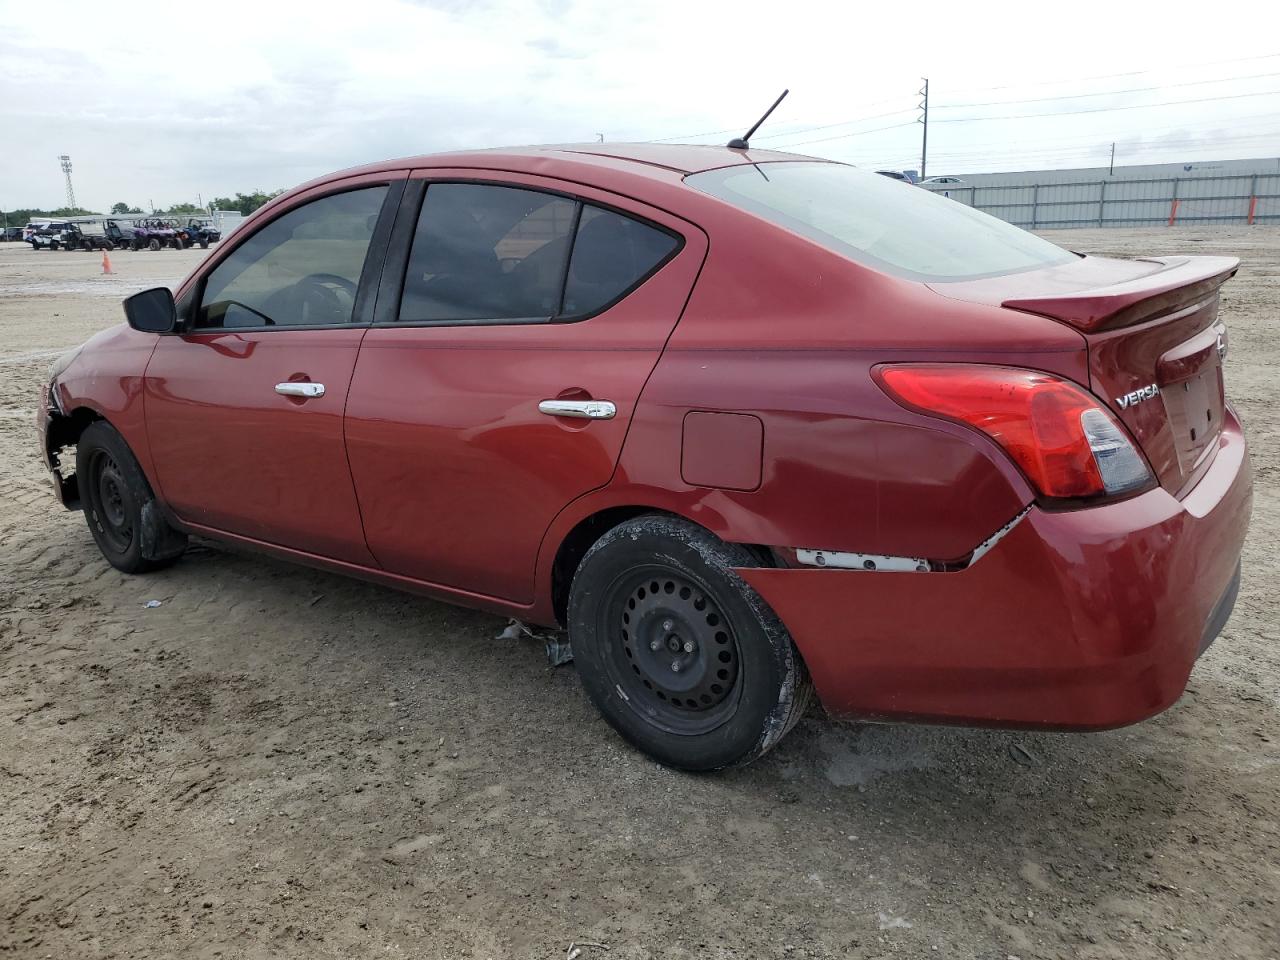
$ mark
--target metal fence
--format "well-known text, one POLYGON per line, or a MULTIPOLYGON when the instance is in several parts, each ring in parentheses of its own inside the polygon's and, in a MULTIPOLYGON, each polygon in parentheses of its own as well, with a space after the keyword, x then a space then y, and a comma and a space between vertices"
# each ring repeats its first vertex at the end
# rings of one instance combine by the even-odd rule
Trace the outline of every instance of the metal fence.
POLYGON ((1280 223, 1280 174, 1247 174, 1236 176, 1137 179, 1030 185, 930 185, 926 188, 1027 229, 1196 224, 1253 224, 1280 223))

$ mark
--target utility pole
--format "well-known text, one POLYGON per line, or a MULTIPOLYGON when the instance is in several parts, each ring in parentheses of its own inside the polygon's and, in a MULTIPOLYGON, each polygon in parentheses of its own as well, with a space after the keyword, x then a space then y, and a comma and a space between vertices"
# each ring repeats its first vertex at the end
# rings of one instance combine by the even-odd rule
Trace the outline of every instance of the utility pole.
POLYGON ((1109 170, 1109 175, 1113 175, 1114 171, 1115 147, 1115 142, 1112 142, 1111 147, 1109 170))
POLYGON ((71 158, 67 155, 60 155, 58 159, 60 160, 61 168, 65 176, 66 196, 68 209, 73 209, 77 207, 71 178, 72 166, 71 158))
POLYGON ((920 172, 920 178, 923 182, 927 175, 927 132, 928 116, 929 82, 928 78, 922 78, 923 86, 919 92, 923 99, 919 105, 922 115, 918 118, 918 122, 922 123, 922 142, 920 172))

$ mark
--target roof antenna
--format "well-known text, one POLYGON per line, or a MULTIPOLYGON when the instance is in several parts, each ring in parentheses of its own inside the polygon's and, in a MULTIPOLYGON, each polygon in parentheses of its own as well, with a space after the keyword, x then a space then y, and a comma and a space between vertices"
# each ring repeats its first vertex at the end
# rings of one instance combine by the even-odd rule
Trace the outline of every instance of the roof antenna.
POLYGON ((789 93, 789 89, 784 89, 781 94, 760 118, 746 133, 743 137, 730 140, 727 144, 728 148, 746 150, 749 146, 749 141, 751 137, 789 93))

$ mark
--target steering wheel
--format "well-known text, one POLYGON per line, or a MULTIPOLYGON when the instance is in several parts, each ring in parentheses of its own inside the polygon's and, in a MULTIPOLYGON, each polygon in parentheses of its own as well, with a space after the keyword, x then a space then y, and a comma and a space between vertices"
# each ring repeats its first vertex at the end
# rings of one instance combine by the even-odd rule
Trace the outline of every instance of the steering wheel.
POLYGON ((329 273, 315 273, 303 277, 294 284, 275 293, 264 303, 264 312, 276 318, 276 322, 284 325, 297 324, 341 323, 350 321, 358 285, 344 277, 329 273))

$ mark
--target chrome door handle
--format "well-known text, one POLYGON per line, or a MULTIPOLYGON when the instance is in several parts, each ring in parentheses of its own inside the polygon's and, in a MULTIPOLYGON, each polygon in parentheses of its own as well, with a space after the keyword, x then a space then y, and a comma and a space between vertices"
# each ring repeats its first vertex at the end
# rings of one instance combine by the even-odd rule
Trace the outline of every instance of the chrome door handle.
POLYGON ((585 419, 608 420, 616 416, 616 407, 614 403, 604 400, 575 401, 571 400, 544 400, 539 403, 538 408, 541 413, 552 416, 585 419))
POLYGON ((275 385, 275 392, 282 395, 306 398, 318 398, 325 396, 325 387, 322 383, 306 382, 283 382, 275 385))

